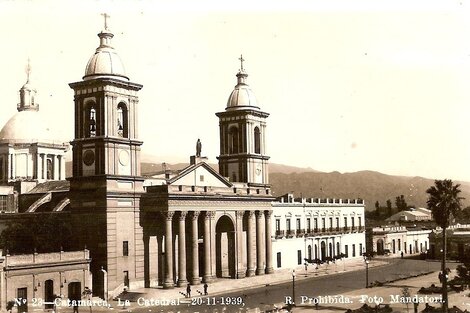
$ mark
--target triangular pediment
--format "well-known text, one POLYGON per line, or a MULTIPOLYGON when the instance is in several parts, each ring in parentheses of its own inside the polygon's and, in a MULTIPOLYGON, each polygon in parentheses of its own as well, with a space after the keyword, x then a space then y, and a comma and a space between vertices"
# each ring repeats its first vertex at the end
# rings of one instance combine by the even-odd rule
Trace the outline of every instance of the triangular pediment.
POLYGON ((170 185, 195 186, 222 187, 232 187, 232 183, 218 173, 210 166, 206 162, 202 162, 195 164, 191 165, 182 170, 178 175, 171 179, 168 183, 170 185))

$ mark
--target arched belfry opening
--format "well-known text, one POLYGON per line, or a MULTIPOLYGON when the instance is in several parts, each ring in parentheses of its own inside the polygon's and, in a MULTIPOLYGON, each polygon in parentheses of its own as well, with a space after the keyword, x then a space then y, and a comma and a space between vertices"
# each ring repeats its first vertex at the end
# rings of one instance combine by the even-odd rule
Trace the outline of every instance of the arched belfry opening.
POLYGON ((84 137, 95 137, 96 135, 96 131, 97 127, 96 122, 96 106, 94 102, 91 102, 87 103, 86 108, 84 119, 85 124, 84 127, 84 137))
POLYGON ((229 154, 236 154, 240 152, 239 149, 239 132, 237 127, 235 126, 231 126, 229 132, 229 154))
POLYGON ((256 154, 260 154, 261 152, 260 135, 260 131, 258 127, 255 127, 254 132, 254 149, 256 154))
POLYGON ((222 215, 218 220, 216 226, 216 276, 219 277, 231 278, 235 278, 235 232, 234 225, 230 217, 226 215, 222 215))
POLYGON ((129 136, 128 115, 128 111, 126 103, 120 102, 117 108, 117 127, 118 135, 119 137, 128 138, 129 136))

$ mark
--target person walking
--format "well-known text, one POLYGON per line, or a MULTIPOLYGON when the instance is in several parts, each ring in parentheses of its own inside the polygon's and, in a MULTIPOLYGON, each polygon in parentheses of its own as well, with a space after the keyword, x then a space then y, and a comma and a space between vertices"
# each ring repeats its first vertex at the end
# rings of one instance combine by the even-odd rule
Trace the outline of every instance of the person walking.
POLYGON ((190 284, 187 284, 186 292, 186 296, 188 297, 191 297, 191 289, 190 284))
POLYGON ((206 282, 203 286, 204 290, 204 295, 208 295, 208 290, 207 292, 208 288, 208 284, 206 282))

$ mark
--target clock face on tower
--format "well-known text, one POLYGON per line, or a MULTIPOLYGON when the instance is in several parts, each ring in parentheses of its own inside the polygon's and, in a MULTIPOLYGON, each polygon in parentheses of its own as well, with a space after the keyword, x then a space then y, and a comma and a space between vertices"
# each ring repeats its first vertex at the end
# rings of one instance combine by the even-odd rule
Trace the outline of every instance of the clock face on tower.
POLYGON ((129 155, 128 151, 124 150, 121 150, 119 153, 119 163, 123 166, 127 166, 129 163, 129 155))
POLYGON ((88 149, 88 150, 85 151, 83 155, 83 163, 88 166, 90 166, 94 163, 95 159, 95 154, 93 150, 88 149))
POLYGON ((257 176, 259 176, 261 174, 262 168, 261 170, 261 166, 259 163, 256 167, 256 171, 255 171, 257 176))

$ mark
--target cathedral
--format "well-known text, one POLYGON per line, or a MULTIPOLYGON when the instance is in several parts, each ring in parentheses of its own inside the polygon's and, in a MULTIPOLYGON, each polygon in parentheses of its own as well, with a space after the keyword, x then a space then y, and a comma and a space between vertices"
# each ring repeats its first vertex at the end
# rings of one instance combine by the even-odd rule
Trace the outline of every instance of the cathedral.
MULTIPOLYGON (((197 140, 195 155, 189 157, 189 166, 178 172, 165 171, 153 177, 144 178, 141 173, 140 156, 142 143, 138 134, 139 92, 144 86, 132 81, 112 43, 114 35, 106 25, 106 14, 104 29, 98 34, 99 45, 89 59, 82 79, 69 84, 74 94, 74 136, 71 142, 73 166, 72 176, 65 179, 64 155, 69 146, 48 140, 41 123, 30 124, 24 129, 18 126, 35 118, 39 108, 34 98, 36 92, 28 81, 21 89, 18 113, 5 125, 0 134, 0 178, 3 185, 12 184, 16 181, 44 185, 49 180, 62 180, 61 187, 51 196, 51 191, 40 189, 32 197, 25 189, 22 196, 33 200, 20 202, 18 211, 32 213, 41 211, 60 212, 69 218, 75 240, 74 249, 78 251, 85 249, 90 273, 89 278, 84 276, 82 283, 89 283, 94 295, 106 299, 115 297, 123 291, 146 287, 171 288, 210 282, 217 278, 239 279, 252 276, 271 274, 277 268, 301 265, 304 259, 333 257, 352 246, 352 257, 360 256, 364 239, 364 205, 362 201, 313 201, 300 204, 293 201, 276 205, 269 180, 266 132, 268 113, 261 110, 250 86, 242 55, 235 85, 225 106, 218 112, 220 147, 217 171, 207 164, 202 152, 201 141, 197 140), (330 220, 331 231, 316 232, 317 215, 322 222, 330 220), (340 233, 338 221, 333 232, 333 217, 344 219, 344 235, 340 233), (39 134, 37 139, 24 141, 33 134, 39 134), (296 255, 291 250, 293 242, 298 250, 296 255), (296 228, 291 226, 291 219, 296 219, 296 228), (310 220, 315 221, 315 228, 310 226, 310 220), (351 221, 353 227, 347 227, 347 221, 351 221), (284 232, 281 221, 287 225, 284 232)), ((31 285, 25 285, 22 290, 26 297, 32 296, 23 289, 31 285)), ((34 290, 39 286, 34 280, 34 290)))

